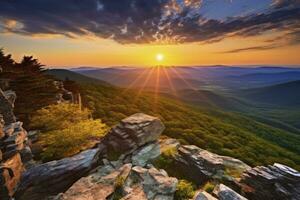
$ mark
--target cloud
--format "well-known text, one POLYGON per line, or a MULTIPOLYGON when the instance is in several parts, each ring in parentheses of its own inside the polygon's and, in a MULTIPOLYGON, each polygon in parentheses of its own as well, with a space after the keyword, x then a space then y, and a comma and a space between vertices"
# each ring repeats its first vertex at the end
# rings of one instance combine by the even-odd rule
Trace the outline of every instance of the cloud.
POLYGON ((49 0, 0 0, 0 20, 2 32, 12 32, 25 35, 46 34, 53 34, 64 35, 68 37, 78 37, 88 35, 92 35, 102 38, 110 38, 120 43, 178 43, 197 42, 201 43, 216 42, 228 37, 246 37, 261 34, 267 31, 288 31, 296 33, 296 37, 289 37, 292 39, 299 39, 300 11, 299 0, 274 0, 268 9, 243 16, 234 16, 220 20, 204 17, 200 9, 205 0, 121 0, 49 0), (9 24, 8 21, 13 22, 9 24))
POLYGON ((267 45, 263 46, 257 46, 242 48, 235 49, 227 51, 219 52, 220 53, 237 53, 249 51, 255 51, 266 50, 273 49, 279 47, 276 45, 267 45))

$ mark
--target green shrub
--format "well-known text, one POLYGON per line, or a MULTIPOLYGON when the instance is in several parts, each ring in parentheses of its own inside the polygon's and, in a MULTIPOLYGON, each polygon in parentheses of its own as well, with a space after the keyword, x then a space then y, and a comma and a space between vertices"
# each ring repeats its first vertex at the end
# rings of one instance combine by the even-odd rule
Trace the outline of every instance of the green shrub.
POLYGON ((115 191, 113 195, 113 200, 120 200, 123 196, 123 189, 125 182, 125 178, 122 176, 118 176, 115 181, 114 187, 115 189, 115 191))
POLYGON ((66 157, 71 156, 81 151, 92 147, 98 142, 100 137, 102 137, 106 134, 107 130, 107 126, 100 121, 101 120, 96 120, 88 119, 75 124, 70 125, 63 129, 53 130, 54 131, 44 132, 39 138, 39 144, 44 147, 42 152, 41 157, 43 161, 47 161, 56 159, 60 159, 66 157))
POLYGON ((37 111, 35 115, 31 118, 31 122, 30 124, 32 128, 39 129, 43 131, 50 131, 54 130, 63 129, 69 126, 69 125, 77 123, 83 120, 85 120, 89 119, 91 115, 91 111, 87 109, 79 109, 79 106, 76 104, 64 103, 60 103, 62 104, 56 104, 48 106, 37 111))
POLYGON ((61 104, 51 105, 42 109, 38 110, 32 119, 32 126, 36 127, 41 129, 41 135, 39 136, 38 143, 42 148, 41 154, 39 155, 43 161, 47 161, 56 159, 60 159, 66 157, 71 156, 83 150, 93 147, 98 140, 105 135, 108 129, 106 125, 99 120, 90 119, 90 111, 87 109, 80 110, 78 105, 72 104, 63 103, 61 104))
MULTIPOLYGON (((174 162, 174 157, 177 153, 177 149, 175 148, 170 148, 162 152, 160 156, 153 161, 153 163, 155 167, 164 169, 169 173, 173 175, 174 174, 173 171, 175 163, 174 162)), ((177 173, 176 171, 175 174, 177 173)))
POLYGON ((215 187, 215 183, 209 182, 208 182, 203 186, 203 190, 209 193, 212 193, 215 187))
POLYGON ((193 198, 195 191, 194 193, 194 188, 192 184, 192 183, 189 182, 185 180, 179 180, 178 184, 177 185, 174 197, 175 200, 186 200, 192 198, 193 198))

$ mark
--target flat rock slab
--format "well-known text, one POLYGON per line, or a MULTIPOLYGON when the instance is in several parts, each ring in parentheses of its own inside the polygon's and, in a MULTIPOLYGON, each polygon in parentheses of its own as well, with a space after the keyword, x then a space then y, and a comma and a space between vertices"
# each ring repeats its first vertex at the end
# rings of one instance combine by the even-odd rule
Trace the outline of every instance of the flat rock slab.
POLYGON ((83 152, 72 157, 63 159, 57 161, 53 161, 39 165, 30 169, 23 174, 21 181, 15 196, 19 200, 19 199, 32 200, 40 200, 44 199, 48 196, 55 195, 66 190, 75 182, 79 179, 87 174, 91 170, 96 167, 99 161, 99 149, 91 149, 83 152))
POLYGON ((149 169, 138 166, 132 167, 132 164, 126 164, 117 169, 113 169, 107 175, 101 176, 97 175, 101 170, 79 180, 66 192, 57 196, 54 200, 104 200, 111 199, 134 200, 172 200, 176 189, 177 182, 176 178, 169 177, 163 172, 153 167, 149 169))

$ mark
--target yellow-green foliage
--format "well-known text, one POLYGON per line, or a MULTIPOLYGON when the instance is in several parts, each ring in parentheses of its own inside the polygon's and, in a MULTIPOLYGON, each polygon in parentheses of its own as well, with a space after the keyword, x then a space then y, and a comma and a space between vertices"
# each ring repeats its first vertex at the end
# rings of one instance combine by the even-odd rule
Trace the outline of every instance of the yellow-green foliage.
POLYGON ((214 190, 215 186, 215 184, 211 182, 207 182, 203 187, 203 190, 209 193, 210 193, 214 190))
POLYGON ((38 144, 40 144, 43 148, 43 152, 41 153, 41 157, 43 161, 47 161, 56 159, 60 159, 64 157, 71 156, 83 150, 90 148, 95 145, 97 141, 106 134, 107 130, 107 126, 99 120, 88 119, 90 111, 85 109, 86 110, 81 111, 77 105, 59 104, 47 107, 38 111, 34 118, 37 121, 34 121, 35 126, 40 127, 43 125, 42 133, 39 138, 38 144))
POLYGON ((175 200, 187 200, 193 198, 195 191, 194 193, 194 188, 192 184, 192 183, 189 182, 185 180, 179 180, 179 181, 177 185, 174 197, 175 200))
POLYGON ((125 182, 125 178, 122 176, 118 176, 115 181, 115 186, 114 184, 115 188, 122 188, 123 187, 125 182))
POLYGON ((123 189, 125 182, 125 177, 121 176, 118 176, 115 181, 114 188, 115 186, 115 191, 113 196, 113 200, 120 200, 122 198, 123 194, 123 189))
POLYGON ((167 157, 173 157, 177 154, 177 150, 174 146, 174 148, 170 148, 162 152, 163 155, 167 157))
MULTIPOLYGON (((237 113, 231 113, 190 106, 166 97, 160 96, 154 101, 155 97, 152 93, 138 92, 131 90, 124 90, 108 85, 102 85, 82 84, 80 89, 84 104, 93 110, 93 116, 97 118, 101 118, 104 122, 111 126, 116 124, 125 117, 140 112, 159 117, 165 123, 166 128, 163 134, 173 138, 179 139, 182 144, 192 144, 215 153, 232 157, 237 158, 252 166, 273 164, 275 162, 285 164, 296 169, 300 170, 300 136, 256 121, 237 113)), ((165 159, 162 161, 169 161, 165 159)))
POLYGON ((87 109, 82 109, 80 110, 78 105, 74 104, 66 103, 62 103, 60 104, 56 104, 48 106, 37 111, 35 115, 31 118, 31 124, 30 122, 31 127, 45 131, 49 131, 61 129, 68 127, 70 124, 74 124, 79 122, 83 120, 89 119, 91 115, 91 111, 87 109))
POLYGON ((174 165, 175 167, 174 158, 174 157, 177 153, 177 149, 175 148, 169 148, 161 153, 161 155, 151 162, 158 168, 162 168, 166 170, 170 175, 174 176, 180 174, 175 170, 174 165))

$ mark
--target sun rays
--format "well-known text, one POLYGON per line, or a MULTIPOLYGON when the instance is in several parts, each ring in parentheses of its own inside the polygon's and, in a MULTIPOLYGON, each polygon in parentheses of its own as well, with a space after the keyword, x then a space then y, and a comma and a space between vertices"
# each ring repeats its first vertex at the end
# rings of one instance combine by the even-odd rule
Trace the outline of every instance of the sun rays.
POLYGON ((192 90, 197 90, 197 88, 187 79, 181 74, 180 70, 176 69, 176 67, 152 66, 154 67, 147 68, 137 69, 138 73, 136 74, 136 78, 132 80, 128 87, 124 89, 123 94, 130 90, 134 91, 133 94, 134 94, 133 101, 135 103, 140 100, 143 94, 153 94, 153 110, 156 112, 159 108, 159 101, 162 94, 167 92, 174 96, 178 100, 180 100, 180 92, 178 88, 180 88, 180 84, 185 88, 192 90))

